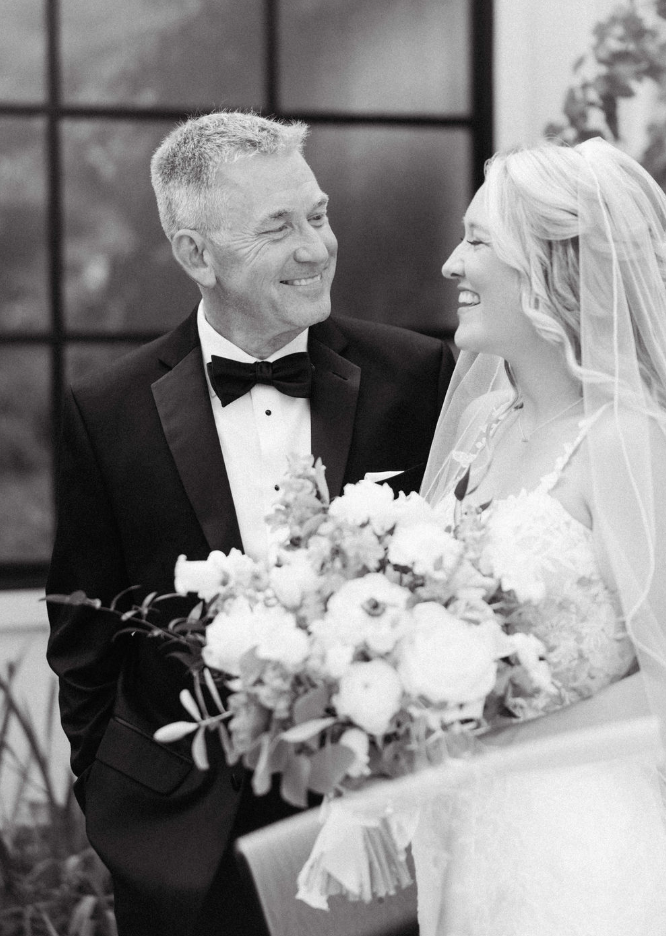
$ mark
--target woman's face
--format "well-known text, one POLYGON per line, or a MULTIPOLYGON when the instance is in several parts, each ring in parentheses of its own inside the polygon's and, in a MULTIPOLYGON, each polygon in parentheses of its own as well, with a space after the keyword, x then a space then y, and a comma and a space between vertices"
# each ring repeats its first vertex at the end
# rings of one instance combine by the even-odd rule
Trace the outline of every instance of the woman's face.
POLYGON ((454 336, 455 343, 461 349, 496 354, 510 361, 520 349, 533 344, 538 335, 530 320, 522 311, 520 303, 520 274, 498 257, 491 242, 487 218, 485 183, 476 193, 464 217, 464 237, 443 266, 442 273, 445 277, 457 280, 459 293, 458 326, 454 336))

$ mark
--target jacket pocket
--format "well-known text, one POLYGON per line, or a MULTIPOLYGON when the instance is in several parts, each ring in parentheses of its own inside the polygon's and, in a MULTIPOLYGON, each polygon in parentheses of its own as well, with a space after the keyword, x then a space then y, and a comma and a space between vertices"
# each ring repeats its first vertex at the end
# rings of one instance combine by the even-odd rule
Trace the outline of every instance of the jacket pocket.
POLYGON ((114 717, 110 721, 96 754, 97 760, 157 793, 166 795, 175 791, 194 767, 193 762, 175 751, 170 750, 127 722, 114 717))

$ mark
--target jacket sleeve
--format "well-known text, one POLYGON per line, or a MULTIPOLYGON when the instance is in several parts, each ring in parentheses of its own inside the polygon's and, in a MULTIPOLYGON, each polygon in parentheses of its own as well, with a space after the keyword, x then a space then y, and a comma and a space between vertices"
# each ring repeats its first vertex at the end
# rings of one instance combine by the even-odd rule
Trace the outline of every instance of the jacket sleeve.
MULTIPOLYGON (((129 587, 119 535, 112 507, 87 429, 74 395, 71 391, 65 400, 58 481, 56 538, 47 584, 47 594, 67 594, 82 589, 90 598, 99 598, 106 607, 117 593, 129 587)), ((48 603, 51 631, 47 654, 48 662, 59 678, 59 696, 62 725, 71 745, 71 765, 77 777, 92 762, 111 715, 123 660, 123 639, 114 639, 121 626, 117 615, 80 606, 48 603)))

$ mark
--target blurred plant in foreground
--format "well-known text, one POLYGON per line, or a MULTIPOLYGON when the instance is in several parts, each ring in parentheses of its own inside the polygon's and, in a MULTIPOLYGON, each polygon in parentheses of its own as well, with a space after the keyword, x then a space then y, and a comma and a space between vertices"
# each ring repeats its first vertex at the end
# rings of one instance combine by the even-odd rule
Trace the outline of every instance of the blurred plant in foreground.
MULTIPOLYGON (((5 815, 0 829, 0 933, 4 936, 118 936, 113 913, 109 874, 87 842, 82 815, 75 801, 70 782, 64 797, 57 795, 49 763, 50 736, 43 743, 30 713, 17 699, 12 685, 18 666, 11 662, 0 677, 0 779, 12 772, 18 784, 18 793, 10 815, 5 815), (17 736, 26 743, 27 754, 19 756, 15 740, 17 736)), ((53 725, 56 700, 55 683, 49 697, 47 726, 53 725)))

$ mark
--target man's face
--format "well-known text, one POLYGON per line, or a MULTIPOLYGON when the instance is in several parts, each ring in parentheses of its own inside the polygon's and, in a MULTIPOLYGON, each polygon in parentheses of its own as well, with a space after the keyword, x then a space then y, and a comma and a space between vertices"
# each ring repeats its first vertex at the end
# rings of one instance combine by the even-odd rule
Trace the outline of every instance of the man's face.
POLYGON ((243 332, 246 346, 262 336, 283 338, 285 343, 309 326, 325 319, 330 313, 330 289, 336 266, 337 242, 328 222, 326 209, 328 198, 320 189, 312 171, 298 152, 285 155, 259 155, 222 166, 219 172, 219 183, 224 189, 227 208, 222 227, 212 243, 207 237, 211 263, 217 282, 205 300, 206 311, 212 325, 228 336, 243 332))

